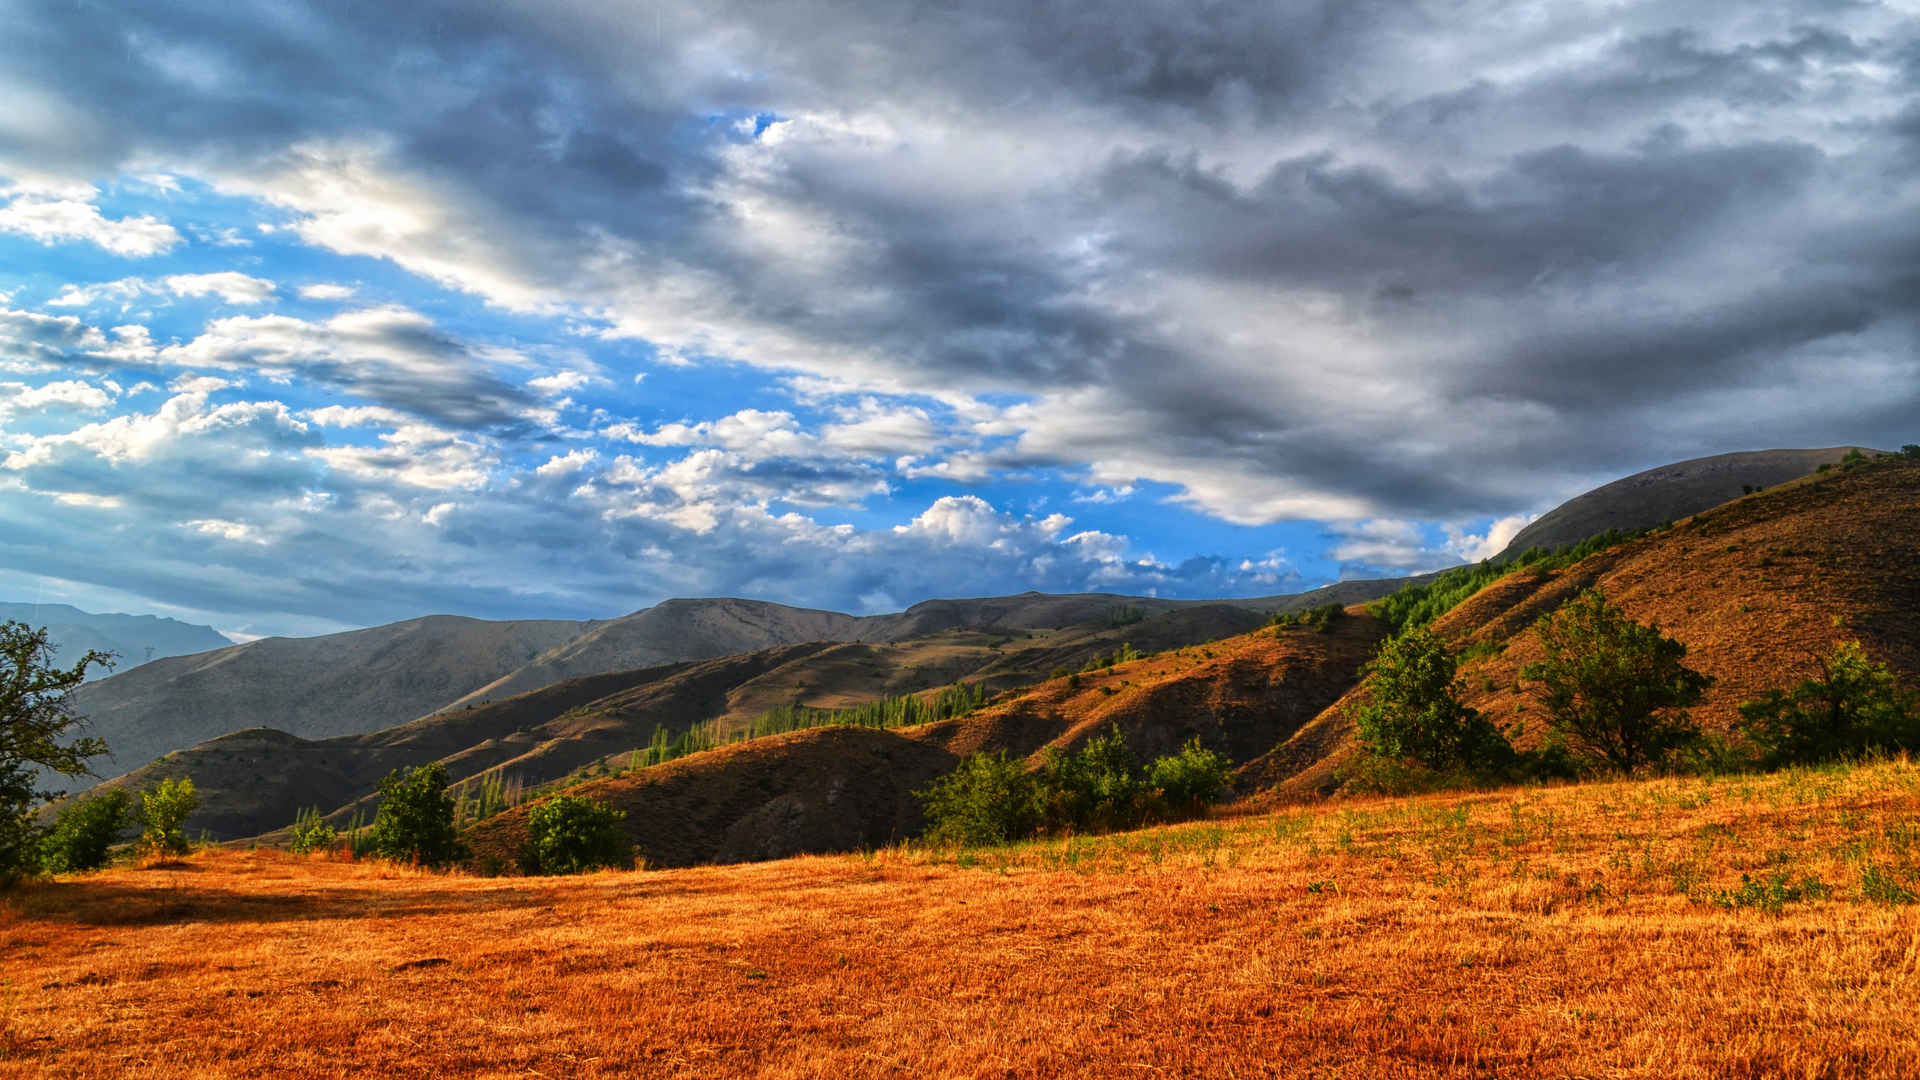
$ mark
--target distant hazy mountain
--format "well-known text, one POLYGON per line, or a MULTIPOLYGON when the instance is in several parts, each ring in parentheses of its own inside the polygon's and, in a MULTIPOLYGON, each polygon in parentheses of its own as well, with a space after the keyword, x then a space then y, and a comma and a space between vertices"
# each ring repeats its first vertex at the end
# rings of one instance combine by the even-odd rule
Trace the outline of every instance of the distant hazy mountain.
POLYGON ((1612 482, 1574 498, 1532 522, 1518 534, 1497 559, 1522 553, 1533 547, 1550 548, 1576 544, 1608 529, 1631 531, 1686 517, 1712 508, 1752 490, 1771 487, 1815 473, 1820 466, 1837 463, 1855 448, 1868 455, 1879 452, 1864 448, 1841 446, 1821 449, 1779 449, 1730 453, 1688 460, 1651 469, 1612 482))
POLYGON ((413 719, 496 679, 596 625, 590 622, 536 620, 497 622, 450 616, 431 616, 364 630, 307 638, 268 638, 191 655, 158 660, 80 688, 72 697, 76 710, 92 722, 91 732, 106 739, 112 757, 93 763, 103 777, 130 770, 164 753, 247 727, 269 727, 310 738, 375 730, 413 719))
MULTIPOLYGON (((116 670, 122 672, 156 659, 202 652, 232 645, 230 640, 210 627, 151 615, 95 614, 66 605, 0 602, 0 621, 12 620, 47 629, 50 642, 56 647, 56 662, 71 666, 91 650, 115 654, 116 670)), ((88 672, 91 679, 104 678, 109 673, 97 667, 88 672)))

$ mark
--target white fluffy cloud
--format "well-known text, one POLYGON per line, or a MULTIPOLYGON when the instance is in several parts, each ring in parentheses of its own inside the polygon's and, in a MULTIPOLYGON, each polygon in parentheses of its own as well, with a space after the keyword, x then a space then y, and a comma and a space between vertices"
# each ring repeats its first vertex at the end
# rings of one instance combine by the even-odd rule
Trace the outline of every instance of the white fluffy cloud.
POLYGON ((148 214, 109 220, 92 202, 70 198, 52 198, 35 194, 17 194, 0 209, 0 231, 25 236, 44 245, 71 242, 91 243, 113 254, 129 257, 146 257, 166 253, 181 242, 180 234, 170 225, 148 214))

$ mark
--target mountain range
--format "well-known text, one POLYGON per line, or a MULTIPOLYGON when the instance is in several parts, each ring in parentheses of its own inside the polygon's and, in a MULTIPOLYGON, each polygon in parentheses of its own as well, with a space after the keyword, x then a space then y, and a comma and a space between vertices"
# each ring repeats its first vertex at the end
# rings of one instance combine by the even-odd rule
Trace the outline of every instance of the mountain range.
MULTIPOLYGON (((664 832, 643 843, 651 859, 701 860, 834 847, 850 836, 909 835, 918 823, 909 790, 974 748, 1001 748, 1024 755, 1075 742, 1094 726, 1118 722, 1143 749, 1159 752, 1194 734, 1231 752, 1246 790, 1319 790, 1347 737, 1325 710, 1350 691, 1381 628, 1357 606, 1421 578, 1342 583, 1309 594, 1206 602, 1094 594, 927 601, 897 614, 856 616, 739 599, 674 600, 607 622, 489 622, 440 616, 313 639, 271 639, 156 662, 82 689, 75 701, 116 750, 114 786, 143 787, 169 775, 192 775, 204 796, 193 826, 225 840, 270 833, 310 806, 344 823, 371 810, 376 781, 394 768, 440 761, 456 782, 507 781, 522 789, 620 771, 637 747, 701 727, 725 737, 780 707, 841 708, 955 684, 976 685, 994 701, 966 719, 896 731, 813 730, 760 739, 639 771, 651 802, 630 802, 635 832, 704 814, 713 820, 662 849, 664 832), (1349 609, 1337 633, 1301 639, 1261 628, 1272 614, 1331 604, 1349 609), (1090 668, 1084 681, 1059 676, 1090 668)), ((1772 499, 1823 499, 1837 489, 1821 468, 1843 461, 1850 447, 1816 451, 1770 451, 1683 462, 1595 489, 1536 521, 1511 547, 1579 529, 1635 529, 1722 505, 1769 506, 1772 499)), ((1695 557, 1668 538, 1709 528, 1700 518, 1660 534, 1640 573, 1674 573, 1695 557)), ((1886 581, 1845 606, 1855 616, 1903 589, 1897 557, 1886 581)), ((1505 630, 1472 638, 1492 650, 1529 623, 1506 615, 1505 630)), ((1908 637, 1896 628, 1879 647, 1912 667, 1908 637)), ((1802 584, 1826 595, 1847 596, 1829 573, 1802 584)), ((487 828, 512 829, 511 812, 487 828)))
MULTIPOLYGON (((122 673, 156 659, 203 652, 229 646, 233 642, 211 627, 158 616, 87 612, 65 604, 0 602, 0 621, 16 621, 47 631, 56 664, 72 665, 92 650, 113 655, 114 669, 122 673)), ((112 672, 98 665, 88 670, 89 680, 108 677, 112 672)))

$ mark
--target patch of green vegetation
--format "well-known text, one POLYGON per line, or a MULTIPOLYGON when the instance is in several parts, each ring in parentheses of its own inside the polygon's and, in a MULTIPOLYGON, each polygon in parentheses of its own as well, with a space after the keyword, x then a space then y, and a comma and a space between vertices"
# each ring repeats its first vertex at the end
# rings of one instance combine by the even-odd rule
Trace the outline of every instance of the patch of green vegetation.
POLYGON ((1335 624, 1345 615, 1344 608, 1337 602, 1289 613, 1276 613, 1269 622, 1276 628, 1276 633, 1281 634, 1290 629, 1304 628, 1321 633, 1330 632, 1335 624))
POLYGON ((1198 816, 1223 795, 1228 780, 1229 762, 1193 740, 1177 753, 1161 757, 1142 769, 1116 726, 1072 753, 1051 749, 1039 769, 1032 772, 1003 753, 969 755, 958 769, 918 792, 928 818, 927 838, 938 844, 963 847, 1002 844, 1042 832, 1079 835, 1135 828, 1147 823, 1175 821, 1198 816))
POLYGON ((331 848, 337 837, 337 830, 325 821, 318 808, 311 807, 298 812, 292 829, 291 852, 303 855, 331 848))
POLYGON ((1714 898, 1714 903, 1725 908, 1753 908, 1772 915, 1781 915, 1785 904, 1825 899, 1831 891, 1818 877, 1804 876, 1796 883, 1790 882, 1788 873, 1781 871, 1770 875, 1764 883, 1743 872, 1740 887, 1734 890, 1719 890, 1714 898))
POLYGON ((1509 560, 1498 562, 1488 561, 1447 571, 1427 583, 1409 585, 1370 604, 1369 611, 1387 623, 1392 633, 1427 625, 1493 582, 1519 571, 1543 573, 1568 567, 1586 558, 1649 533, 1654 530, 1623 531, 1610 529, 1577 544, 1550 549, 1532 548, 1509 560))

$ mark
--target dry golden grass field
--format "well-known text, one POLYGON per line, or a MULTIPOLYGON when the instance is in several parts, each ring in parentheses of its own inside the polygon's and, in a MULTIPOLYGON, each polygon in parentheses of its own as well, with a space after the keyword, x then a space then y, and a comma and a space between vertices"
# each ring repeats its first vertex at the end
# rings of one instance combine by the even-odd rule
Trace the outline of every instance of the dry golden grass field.
POLYGON ((862 1077, 1435 1077, 1920 1077, 1920 765, 1892 763, 1761 776, 1674 779, 1334 803, 1117 835, 967 853, 906 849, 748 865, 546 879, 487 879, 268 852, 209 850, 171 867, 127 868, 31 885, 0 901, 0 1076, 11 1077, 862 1077))

